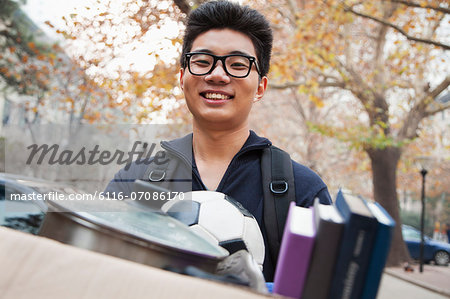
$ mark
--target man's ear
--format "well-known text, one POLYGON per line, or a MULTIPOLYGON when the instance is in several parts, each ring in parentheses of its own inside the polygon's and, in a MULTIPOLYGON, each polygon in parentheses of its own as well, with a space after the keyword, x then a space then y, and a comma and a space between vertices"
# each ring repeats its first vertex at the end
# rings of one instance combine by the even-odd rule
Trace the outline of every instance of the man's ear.
POLYGON ((265 76, 259 80, 259 81, 257 90, 255 95, 254 102, 258 102, 263 96, 267 87, 268 82, 268 78, 265 76))
POLYGON ((180 68, 179 75, 179 83, 182 91, 184 91, 184 69, 182 68, 180 68))

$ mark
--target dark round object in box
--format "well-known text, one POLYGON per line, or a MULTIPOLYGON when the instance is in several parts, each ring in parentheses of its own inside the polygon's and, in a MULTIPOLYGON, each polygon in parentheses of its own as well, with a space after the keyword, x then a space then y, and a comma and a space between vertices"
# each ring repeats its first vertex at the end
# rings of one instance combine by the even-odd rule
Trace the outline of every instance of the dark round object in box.
POLYGON ((216 269, 217 264, 227 256, 228 252, 219 246, 209 242, 193 232, 184 224, 164 214, 145 209, 131 201, 126 200, 122 201, 71 201, 65 200, 63 201, 47 201, 49 208, 40 230, 39 235, 78 247, 114 256, 136 262, 160 268, 172 267, 182 269, 188 266, 194 266, 205 271, 213 273, 216 269))

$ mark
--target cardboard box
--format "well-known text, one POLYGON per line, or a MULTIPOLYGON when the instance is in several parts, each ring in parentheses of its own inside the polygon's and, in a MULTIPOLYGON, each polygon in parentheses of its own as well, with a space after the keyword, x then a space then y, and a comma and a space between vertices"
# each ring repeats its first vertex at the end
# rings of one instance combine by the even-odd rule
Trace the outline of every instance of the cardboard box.
POLYGON ((275 296, 258 294, 249 289, 187 276, 174 273, 74 247, 45 238, 31 235, 0 227, 0 297, 4 299, 37 298, 154 298, 162 299, 167 298, 218 298, 249 299, 276 298, 275 296))

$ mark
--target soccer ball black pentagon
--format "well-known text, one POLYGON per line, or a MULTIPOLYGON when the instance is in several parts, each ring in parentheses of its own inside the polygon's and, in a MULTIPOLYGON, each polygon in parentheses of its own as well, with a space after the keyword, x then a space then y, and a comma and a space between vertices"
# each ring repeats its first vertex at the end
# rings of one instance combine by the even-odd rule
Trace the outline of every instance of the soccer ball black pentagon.
POLYGON ((184 223, 192 230, 213 243, 218 244, 229 251, 232 254, 242 249, 246 249, 262 269, 265 251, 263 238, 258 224, 253 215, 249 212, 238 202, 223 193, 211 191, 194 191, 181 194, 179 197, 163 205, 162 211, 184 223))

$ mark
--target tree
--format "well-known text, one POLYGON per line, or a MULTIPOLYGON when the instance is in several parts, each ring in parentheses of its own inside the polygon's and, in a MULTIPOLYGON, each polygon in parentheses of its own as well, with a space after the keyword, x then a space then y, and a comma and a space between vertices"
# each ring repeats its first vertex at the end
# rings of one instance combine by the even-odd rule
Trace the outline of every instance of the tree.
MULTIPOLYGON (((130 1, 98 1, 89 7, 81 7, 68 16, 64 16, 65 28, 55 28, 56 32, 61 34, 65 39, 65 49, 69 55, 74 58, 79 66, 94 82, 107 89, 113 100, 131 122, 145 123, 165 114, 168 106, 172 106, 181 96, 177 81, 178 67, 176 57, 181 44, 180 30, 186 15, 171 1, 144 1, 140 2, 130 1), (157 38, 163 30, 166 34, 165 38, 157 38), (171 28, 178 26, 174 33, 167 33, 171 28)), ((178 1, 181 9, 188 12, 191 5, 178 1)), ((49 20, 48 25, 54 27, 49 20)))
POLYGON ((46 122, 55 122, 59 123, 68 121, 69 125, 75 123, 98 121, 100 114, 94 110, 107 106, 111 106, 111 96, 84 72, 73 59, 69 58, 58 44, 43 33, 21 10, 19 3, 4 0, 2 4, 2 12, 0 16, 0 47, 2 51, 0 58, 0 77, 7 92, 5 97, 9 98, 12 90, 20 95, 28 96, 26 100, 19 103, 25 112, 23 122, 28 125, 40 122, 44 117, 46 122))
MULTIPOLYGON (((269 88, 262 100, 255 104, 250 119, 251 128, 269 139, 276 145, 284 149, 291 154, 292 159, 307 166, 320 175, 326 183, 331 194, 336 194, 339 187, 343 186, 365 197, 371 197, 372 189, 370 182, 370 160, 357 150, 349 150, 345 143, 333 138, 329 138, 311 128, 312 123, 318 120, 326 120, 332 123, 342 122, 342 115, 347 111, 352 109, 351 103, 340 103, 333 105, 317 104, 309 100, 308 94, 298 94, 296 88, 291 88, 280 90, 269 88)), ((334 97, 333 91, 320 91, 320 97, 324 99, 334 97)), ((349 126, 353 124, 348 122, 349 126)))
POLYGON ((43 103, 44 93, 49 90, 48 83, 48 66, 43 62, 45 58, 44 54, 48 53, 51 48, 47 45, 38 41, 35 35, 39 34, 38 30, 19 8, 19 3, 9 0, 4 0, 0 2, 2 9, 0 15, 0 47, 1 51, 0 58, 0 76, 5 86, 11 88, 20 94, 31 95, 36 95, 36 100, 34 104, 30 104, 25 106, 26 114, 25 121, 28 123, 38 119, 39 116, 37 107, 43 103))
POLYGON ((421 138, 416 139, 405 147, 402 152, 402 158, 399 164, 398 170, 398 174, 400 202, 403 202, 402 216, 408 216, 409 224, 419 228, 420 217, 418 209, 414 212, 413 205, 420 206, 421 192, 421 181, 420 168, 414 162, 418 156, 427 156, 433 161, 426 177, 426 196, 425 200, 426 206, 426 214, 425 219, 429 226, 426 231, 431 235, 434 229, 435 222, 439 222, 442 224, 450 223, 450 187, 446 179, 450 176, 450 162, 448 132, 448 111, 444 111, 441 115, 422 121, 425 123, 420 133, 421 138), (411 219, 413 215, 417 218, 411 219))
MULTIPOLYGON (((340 117, 352 121, 351 127, 317 120, 313 126, 319 132, 349 143, 351 147, 363 150, 370 158, 373 186, 373 198, 385 207, 400 225, 397 190, 397 169, 404 147, 417 137, 423 120, 449 107, 449 103, 440 103, 434 100, 450 85, 450 77, 448 73, 448 57, 442 54, 448 47, 445 41, 445 25, 448 29, 448 9, 445 1, 422 1, 418 4, 411 1, 304 1, 260 1, 261 7, 272 20, 279 42, 275 44, 272 76, 279 79, 270 87, 282 89, 296 88, 298 94, 307 95, 312 102, 330 102, 319 97, 319 90, 334 90, 345 102, 353 101, 355 109, 340 117)), ((397 224, 388 264, 395 265, 410 259, 401 235, 400 226, 397 224)))

